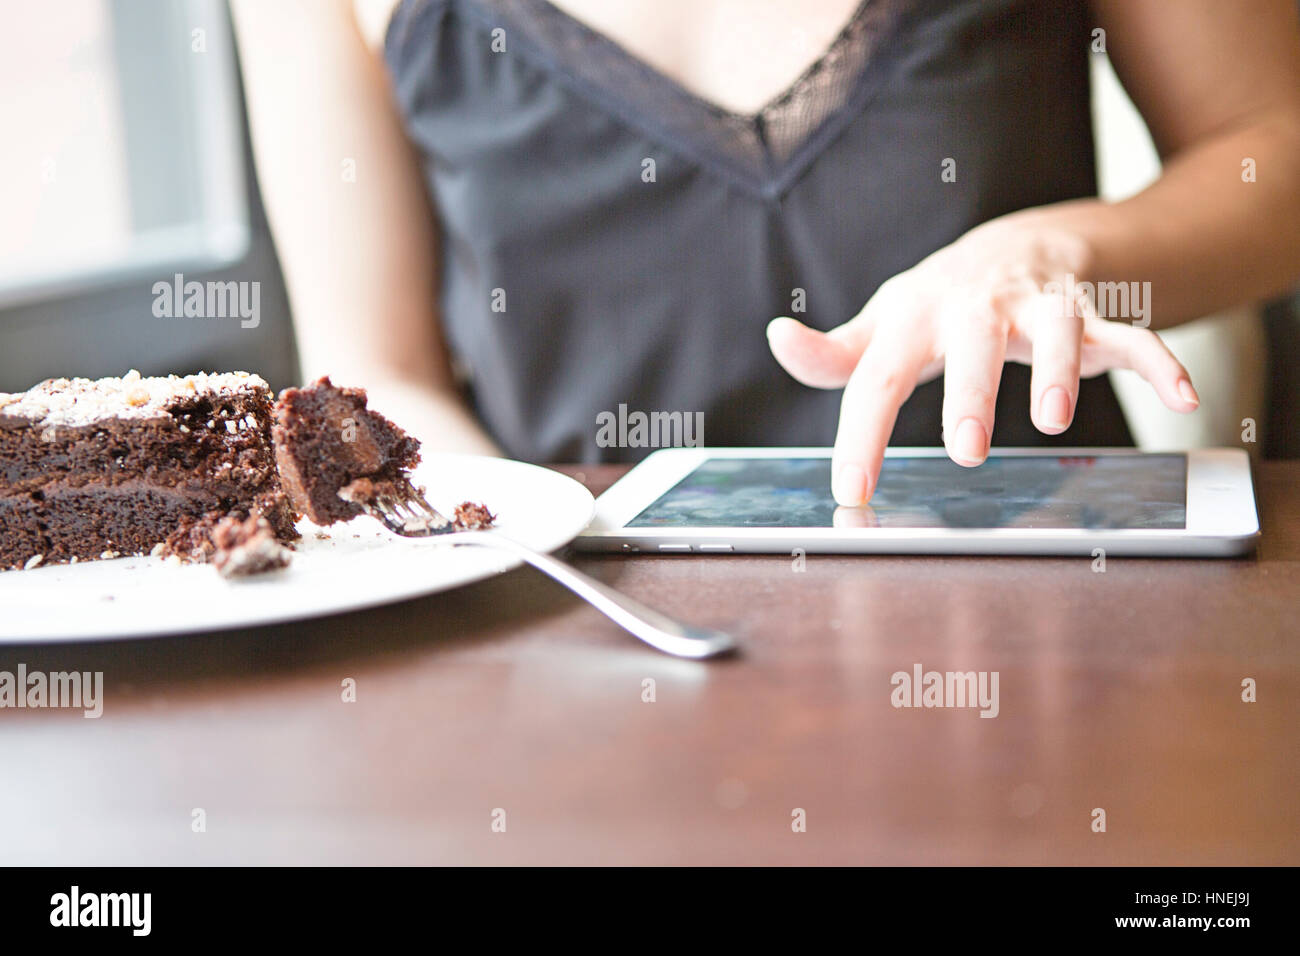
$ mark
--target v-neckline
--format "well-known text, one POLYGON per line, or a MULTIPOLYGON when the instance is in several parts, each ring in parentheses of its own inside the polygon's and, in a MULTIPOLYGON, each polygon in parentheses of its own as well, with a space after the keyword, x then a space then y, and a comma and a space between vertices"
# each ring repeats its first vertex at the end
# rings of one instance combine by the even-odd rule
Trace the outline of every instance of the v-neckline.
POLYGON ((672 87, 681 97, 695 101, 700 107, 726 118, 753 124, 761 121, 761 117, 789 99, 813 76, 825 67, 828 60, 847 42, 869 8, 877 4, 880 0, 860 0, 849 17, 815 59, 788 83, 753 112, 739 112, 724 106, 708 96, 695 90, 632 50, 619 40, 599 30, 551 0, 524 0, 545 10, 546 15, 566 20, 572 28, 588 37, 591 41, 613 49, 622 59, 633 62, 642 71, 653 75, 658 83, 672 87))
POLYGON ((699 94, 611 38, 548 0, 462 0, 455 4, 489 27, 502 25, 499 17, 516 21, 517 30, 507 35, 507 50, 520 45, 591 100, 671 150, 682 153, 726 177, 737 186, 768 200, 781 197, 823 150, 864 107, 885 74, 887 62, 897 57, 897 45, 883 42, 897 33, 910 0, 863 0, 820 56, 755 113, 737 113, 699 94), (834 69, 852 44, 875 40, 867 51, 853 50, 864 60, 843 79, 843 100, 796 138, 785 155, 778 155, 769 139, 769 122, 825 70, 834 69), (736 139, 747 139, 754 156, 738 156, 733 147, 736 139), (572 55, 581 48, 583 57, 572 55))

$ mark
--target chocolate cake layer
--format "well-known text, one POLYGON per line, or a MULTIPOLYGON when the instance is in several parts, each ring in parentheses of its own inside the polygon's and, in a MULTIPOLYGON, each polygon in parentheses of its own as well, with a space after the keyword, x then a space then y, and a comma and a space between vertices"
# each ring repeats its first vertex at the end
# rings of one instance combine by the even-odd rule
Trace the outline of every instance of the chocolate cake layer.
POLYGON ((22 563, 31 560, 31 555, 40 555, 42 564, 65 562, 74 557, 83 560, 149 552, 163 540, 158 529, 174 529, 186 517, 200 517, 221 508, 221 500, 216 496, 136 483, 122 483, 114 485, 92 485, 61 489, 41 498, 11 497, 0 499, 0 525, 5 528, 4 551, 26 557, 22 563), (26 531, 21 540, 10 540, 11 521, 26 531))
POLYGON ((406 480, 409 470, 419 462, 418 442, 389 420, 367 408, 367 396, 363 389, 335 387, 326 376, 309 386, 283 390, 274 408, 272 433, 282 485, 294 507, 320 526, 351 519, 362 513, 361 507, 340 497, 339 490, 362 478, 378 483, 406 480))
POLYGON ((150 551, 175 531, 180 522, 210 516, 262 514, 282 541, 296 538, 293 512, 279 485, 270 433, 272 392, 261 378, 245 373, 149 378, 132 373, 119 379, 51 379, 22 394, 0 393, 0 568, 23 567, 39 555, 41 563, 150 551))
POLYGON ((76 486, 92 482, 111 484, 143 478, 159 483, 219 489, 222 495, 235 496, 263 487, 275 474, 268 436, 259 423, 268 413, 241 408, 229 414, 197 404, 191 409, 176 412, 174 417, 134 422, 106 421, 92 425, 34 428, 0 412, 0 494, 30 493, 52 484, 76 486))

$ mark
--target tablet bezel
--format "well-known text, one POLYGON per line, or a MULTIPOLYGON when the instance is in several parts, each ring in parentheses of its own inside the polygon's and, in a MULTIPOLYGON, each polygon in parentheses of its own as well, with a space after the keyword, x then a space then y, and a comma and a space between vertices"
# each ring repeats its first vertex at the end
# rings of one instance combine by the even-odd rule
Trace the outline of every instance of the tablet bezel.
MULTIPOLYGON (((1253 550, 1259 531, 1248 455, 1242 449, 1200 449, 1181 452, 1144 452, 1122 448, 997 448, 992 454, 1003 457, 1180 454, 1187 458, 1186 527, 1181 529, 1147 529, 749 528, 727 527, 628 528, 627 523, 709 458, 830 457, 830 448, 677 448, 655 451, 597 498, 596 514, 590 526, 573 544, 581 550, 654 553, 789 553, 798 548, 807 553, 1031 554, 1096 555, 1097 549, 1116 555, 1191 556, 1229 556, 1253 550)), ((946 453, 942 447, 888 449, 887 457, 944 457, 946 453)))

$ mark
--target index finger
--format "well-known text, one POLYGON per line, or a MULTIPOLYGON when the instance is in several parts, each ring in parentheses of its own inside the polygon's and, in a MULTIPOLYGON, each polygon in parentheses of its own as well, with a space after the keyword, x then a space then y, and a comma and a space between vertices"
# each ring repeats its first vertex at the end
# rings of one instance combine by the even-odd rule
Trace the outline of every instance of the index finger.
POLYGON ((901 319, 895 318, 879 323, 869 345, 850 377, 843 394, 836 440, 832 458, 832 493, 840 506, 855 507, 869 501, 877 484, 885 451, 901 406, 912 393, 923 370, 931 358, 928 340, 911 315, 901 319))

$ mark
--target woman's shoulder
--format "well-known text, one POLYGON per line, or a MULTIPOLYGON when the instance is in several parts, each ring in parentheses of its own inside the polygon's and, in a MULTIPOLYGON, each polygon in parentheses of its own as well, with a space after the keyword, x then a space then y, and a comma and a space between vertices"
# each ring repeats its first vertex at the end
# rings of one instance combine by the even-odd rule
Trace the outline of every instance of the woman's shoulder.
POLYGON ((354 16, 360 33, 368 47, 375 51, 382 51, 389 25, 396 10, 402 0, 352 0, 354 16))

